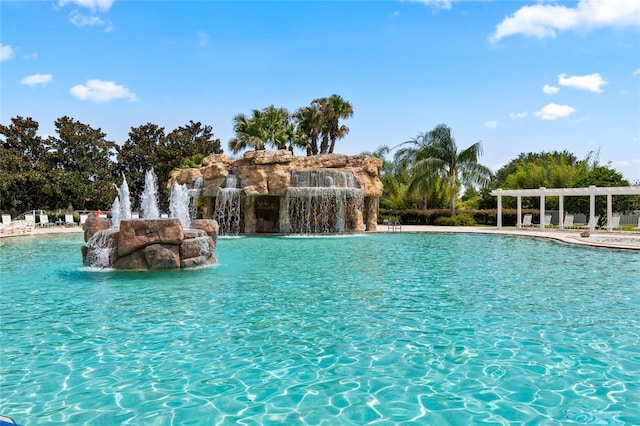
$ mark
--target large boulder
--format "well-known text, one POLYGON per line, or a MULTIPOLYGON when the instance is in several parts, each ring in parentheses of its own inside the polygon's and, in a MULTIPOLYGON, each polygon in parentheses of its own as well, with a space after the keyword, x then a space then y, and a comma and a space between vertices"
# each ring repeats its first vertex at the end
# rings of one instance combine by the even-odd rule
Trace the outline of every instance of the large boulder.
POLYGON ((119 258, 112 263, 112 267, 115 269, 124 270, 144 270, 149 269, 144 250, 139 250, 119 258))
POLYGON ((84 234, 84 241, 88 242, 97 232, 109 229, 111 225, 110 219, 99 217, 88 217, 83 226, 84 234))
POLYGON ((214 244, 213 249, 216 246, 219 232, 219 225, 217 221, 213 219, 197 219, 192 222, 192 227, 196 229, 203 230, 207 235, 213 239, 214 244))
POLYGON ((144 248, 144 254, 148 265, 148 269, 170 269, 179 268, 181 263, 180 260, 180 249, 178 245, 158 244, 152 244, 144 248))
POLYGON ((124 220, 120 222, 120 228, 118 242, 118 255, 122 257, 139 249, 153 244, 180 245, 184 238, 184 231, 178 218, 170 218, 168 219, 138 220, 124 220))

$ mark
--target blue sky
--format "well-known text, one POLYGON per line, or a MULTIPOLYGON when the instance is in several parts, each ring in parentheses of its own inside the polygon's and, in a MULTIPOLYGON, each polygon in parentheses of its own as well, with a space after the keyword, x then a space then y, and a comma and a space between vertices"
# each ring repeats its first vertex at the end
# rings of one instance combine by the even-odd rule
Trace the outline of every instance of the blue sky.
POLYGON ((479 161, 495 170, 524 152, 568 150, 581 159, 593 151, 632 182, 640 180, 640 4, 637 0, 525 1, 342 1, 310 2, 61 0, 57 1, 0 1, 1 122, 7 125, 14 116, 31 117, 40 123, 40 136, 55 134, 54 120, 65 115, 102 130, 110 140, 124 144, 131 128, 150 122, 164 127, 167 132, 192 120, 211 125, 226 151, 235 115, 272 105, 293 111, 317 98, 338 94, 353 104, 354 116, 345 122, 351 133, 337 144, 336 151, 350 155, 373 150, 384 144, 394 146, 444 123, 452 128, 459 150, 481 140, 485 152, 479 161))

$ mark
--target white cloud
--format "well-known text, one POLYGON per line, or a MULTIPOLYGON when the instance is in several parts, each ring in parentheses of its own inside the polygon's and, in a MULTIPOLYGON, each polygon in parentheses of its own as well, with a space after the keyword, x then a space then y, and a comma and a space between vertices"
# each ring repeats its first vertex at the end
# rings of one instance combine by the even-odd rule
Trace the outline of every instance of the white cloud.
POLYGON ((109 10, 115 1, 116 0, 59 0, 57 4, 60 8, 68 4, 73 4, 80 7, 86 8, 94 12, 105 12, 109 10))
POLYGON ((557 87, 556 86, 544 85, 543 90, 542 88, 543 93, 548 94, 556 94, 558 93, 560 89, 557 87))
POLYGON ((453 0, 408 0, 406 1, 413 2, 424 3, 425 5, 432 6, 438 8, 447 10, 451 9, 452 3, 453 0))
POLYGON ((572 87, 579 90, 586 90, 598 93, 601 93, 602 91, 601 87, 608 84, 601 76, 599 73, 581 76, 571 76, 567 77, 564 73, 558 75, 558 84, 563 86, 572 87))
POLYGON ((526 112, 511 113, 510 112, 509 117, 513 119, 518 119, 527 117, 528 113, 528 112, 524 111, 526 112))
POLYGON ((490 38, 494 42, 511 35, 521 34, 538 38, 555 37, 558 31, 578 30, 585 31, 605 27, 633 27, 640 28, 640 21, 638 17, 640 13, 640 2, 636 0, 580 0, 575 8, 554 4, 536 4, 522 7, 498 24, 495 31, 490 38))
POLYGON ((14 54, 14 49, 9 45, 5 45, 1 43, 0 44, 0 61, 3 61, 8 60, 13 58, 14 54))
POLYGON ((20 84, 31 86, 40 85, 45 85, 53 80, 53 76, 50 74, 34 74, 23 78, 20 82, 20 84))
POLYGON ((80 27, 100 25, 104 25, 104 21, 100 17, 96 16, 92 16, 84 15, 74 10, 70 15, 70 22, 76 26, 80 27))
POLYGON ((400 16, 400 12, 398 11, 394 11, 392 14, 393 17, 397 17, 400 16))
POLYGON ((80 84, 75 86, 70 89, 70 93, 79 100, 87 100, 98 103, 107 102, 116 99, 127 99, 130 101, 137 101, 138 99, 136 95, 123 86, 116 84, 113 82, 95 79, 89 80, 84 85, 80 84))
POLYGON ((498 126, 498 121, 492 120, 491 121, 487 121, 483 123, 484 127, 489 128, 494 128, 498 126))
POLYGON ((638 68, 631 74, 634 75, 640 75, 640 68, 638 68))
POLYGON ((575 108, 567 105, 561 105, 553 103, 550 103, 538 111, 533 114, 538 117, 544 120, 555 120, 559 118, 563 118, 569 116, 575 112, 575 108))

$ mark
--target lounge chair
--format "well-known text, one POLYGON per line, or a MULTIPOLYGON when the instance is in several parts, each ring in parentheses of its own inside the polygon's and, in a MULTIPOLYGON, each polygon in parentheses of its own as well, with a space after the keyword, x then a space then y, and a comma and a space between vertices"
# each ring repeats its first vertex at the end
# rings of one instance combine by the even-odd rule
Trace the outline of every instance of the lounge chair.
POLYGON ((140 214, 138 213, 132 213, 131 218, 132 219, 138 219, 140 218, 140 214))
POLYGON ((633 228, 632 230, 635 231, 640 231, 640 216, 638 219, 638 226, 633 228))
POLYGON ((619 215, 613 215, 611 218, 611 226, 608 225, 610 224, 607 224, 606 229, 610 229, 612 230, 617 229, 621 229, 620 222, 621 216, 619 215))
POLYGON ((551 225, 552 215, 550 214, 546 214, 544 218, 544 226, 547 227, 551 225))
POLYGON ((80 225, 84 225, 84 224, 86 221, 88 217, 88 214, 80 214, 80 225))
POLYGON ((2 217, 2 225, 7 226, 9 226, 11 223, 11 215, 9 214, 3 214, 2 217))
POLYGON ((78 222, 77 224, 74 220, 73 214, 65 214, 65 226, 78 226, 78 222))
POLYGON ((35 224, 35 215, 33 214, 25 214, 25 221, 30 222, 34 224, 35 224))
POLYGON ((525 214, 523 217, 522 224, 521 222, 521 227, 533 227, 532 218, 532 214, 525 214))
MULTIPOLYGON (((574 228, 581 229, 590 229, 591 227, 591 220, 588 220, 590 221, 586 224, 582 223, 583 224, 574 224, 574 228)), ((598 223, 597 225, 597 220, 598 219, 594 218, 595 223, 593 228, 596 229, 600 228, 599 227, 598 223)))
POLYGON ((574 215, 572 214, 566 214, 563 223, 563 228, 571 228, 575 225, 573 223, 574 221, 574 215))
POLYGON ((43 227, 47 227, 54 226, 54 223, 50 222, 48 216, 48 214, 44 213, 46 214, 41 214, 39 215, 40 223, 39 221, 39 226, 43 227))

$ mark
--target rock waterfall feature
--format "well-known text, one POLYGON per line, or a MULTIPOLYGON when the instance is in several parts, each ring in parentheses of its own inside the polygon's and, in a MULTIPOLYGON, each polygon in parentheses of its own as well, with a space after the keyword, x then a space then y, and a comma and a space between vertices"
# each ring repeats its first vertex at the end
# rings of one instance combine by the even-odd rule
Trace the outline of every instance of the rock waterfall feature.
POLYGON ((169 184, 192 185, 201 178, 203 182, 200 205, 202 218, 215 218, 220 226, 220 235, 257 234, 271 233, 276 234, 316 234, 362 232, 366 230, 375 230, 377 226, 378 201, 383 189, 379 176, 383 161, 373 156, 349 156, 338 154, 324 154, 309 156, 295 156, 288 150, 269 151, 259 150, 246 152, 242 158, 233 160, 222 153, 206 157, 199 168, 183 169, 172 172, 169 184))

